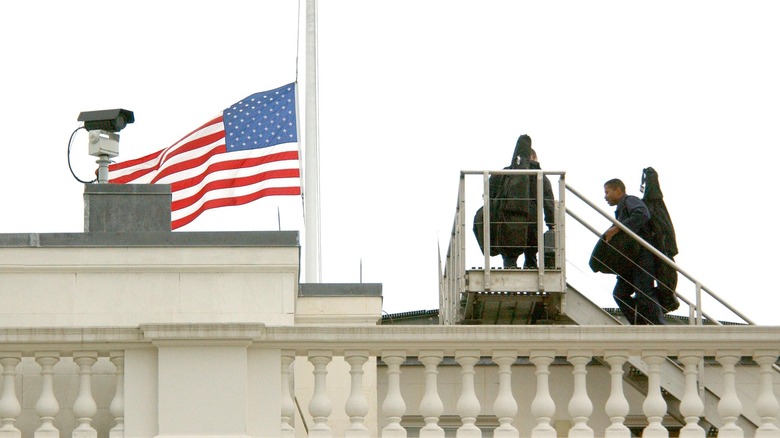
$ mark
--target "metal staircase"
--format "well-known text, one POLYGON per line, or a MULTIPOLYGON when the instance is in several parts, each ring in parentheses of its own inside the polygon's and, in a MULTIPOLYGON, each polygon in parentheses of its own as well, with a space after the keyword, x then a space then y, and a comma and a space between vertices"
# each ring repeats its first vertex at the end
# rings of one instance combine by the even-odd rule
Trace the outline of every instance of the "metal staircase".
MULTIPOLYGON (((484 267, 467 269, 465 265, 467 240, 475 241, 467 227, 465 176, 470 175, 482 175, 482 188, 487 189, 489 175, 508 171, 462 171, 461 176, 456 214, 444 271, 440 273, 440 322, 445 325, 523 324, 532 325, 564 324, 585 325, 622 325, 621 320, 611 315, 566 282, 565 243, 565 215, 570 216, 599 237, 599 232, 565 206, 565 193, 572 193, 607 219, 614 223, 695 284, 696 297, 690 300, 678 294, 679 300, 689 307, 688 324, 721 324, 702 310, 702 294, 706 293, 748 324, 754 323, 716 295, 641 238, 624 227, 564 182, 565 173, 536 171, 535 176, 541 179, 543 173, 559 177, 556 207, 554 261, 550 267, 541 266, 537 269, 497 269, 490 266, 490 256, 484 256, 484 267)), ((662 390, 667 403, 670 421, 685 424, 678 408, 686 389, 683 368, 671 357, 662 366, 662 390)), ((705 413, 700 425, 713 431, 721 426, 718 404, 721 394, 720 374, 711 372, 700 384, 700 395, 704 401, 705 413)), ((630 357, 625 366, 624 381, 642 393, 647 395, 647 365, 638 357, 630 357)), ((743 394, 740 398, 744 407, 737 423, 750 437, 754 434, 761 420, 755 409, 755 395, 743 394)), ((541 191, 536 195, 539 202, 537 222, 539 231, 544 227, 541 210, 541 191)), ((490 227, 484 227, 485 252, 489 253, 490 227)), ((483 195, 482 202, 485 211, 489 211, 489 200, 483 195)), ((749 362, 742 366, 754 368, 756 364, 749 362)), ((684 317, 669 322, 680 324, 684 317)), ((513 171, 517 173, 532 173, 535 171, 513 171)), ((483 223, 491 223, 487 214, 483 223)), ((538 247, 540 255, 546 249, 538 247)), ((544 242, 539 232, 539 241, 544 242)))

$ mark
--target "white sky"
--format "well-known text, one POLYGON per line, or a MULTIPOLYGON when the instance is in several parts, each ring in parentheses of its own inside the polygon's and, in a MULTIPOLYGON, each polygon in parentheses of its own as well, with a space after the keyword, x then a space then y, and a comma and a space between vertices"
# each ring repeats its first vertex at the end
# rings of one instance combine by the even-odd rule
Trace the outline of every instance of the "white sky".
MULTIPOLYGON (((619 176, 636 196, 643 167, 655 167, 678 235, 679 265, 756 322, 773 325, 780 291, 774 278, 780 234, 776 224, 775 177, 780 145, 777 131, 780 115, 780 3, 769 1, 558 2, 405 0, 377 2, 339 0, 319 4, 319 88, 323 278, 324 282, 359 282, 362 259, 362 281, 383 283, 385 312, 438 308, 437 244, 445 255, 455 209, 458 172, 462 169, 499 169, 507 165, 518 134, 531 134, 544 169, 565 171, 568 183, 610 212, 603 200, 603 181, 619 176)), ((81 232, 83 187, 71 177, 66 161, 66 145, 80 111, 121 107, 134 111, 136 122, 121 132, 120 161, 166 147, 240 98, 295 81, 298 4, 293 1, 157 2, 141 0, 129 3, 114 2, 34 1, 0 3, 0 118, 4 147, 0 170, 3 204, 0 232, 81 232)), ((245 206, 211 210, 182 231, 276 229, 278 205, 285 230, 300 227, 300 199, 269 198, 245 206)), ((612 306, 612 277, 590 273, 586 261, 595 240, 569 219, 568 268, 571 282, 602 306, 612 306)), ((86 134, 79 132, 71 156, 76 173, 87 180, 95 169, 94 159, 86 154, 86 134)), ((680 290, 692 300, 691 285, 681 281, 680 290)), ((471 257, 479 261, 474 239, 470 239, 471 257)), ((593 222, 598 229, 607 229, 603 219, 593 222)))

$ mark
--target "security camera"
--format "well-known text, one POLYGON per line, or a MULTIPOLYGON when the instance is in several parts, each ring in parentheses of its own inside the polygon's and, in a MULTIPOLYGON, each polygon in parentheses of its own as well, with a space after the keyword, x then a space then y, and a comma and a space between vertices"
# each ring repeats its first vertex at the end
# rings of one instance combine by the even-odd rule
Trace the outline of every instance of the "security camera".
POLYGON ((134 116, 132 111, 121 109, 112 109, 108 110, 88 111, 80 113, 77 120, 84 122, 84 127, 87 131, 100 130, 112 132, 118 132, 124 128, 127 124, 134 122, 134 116))

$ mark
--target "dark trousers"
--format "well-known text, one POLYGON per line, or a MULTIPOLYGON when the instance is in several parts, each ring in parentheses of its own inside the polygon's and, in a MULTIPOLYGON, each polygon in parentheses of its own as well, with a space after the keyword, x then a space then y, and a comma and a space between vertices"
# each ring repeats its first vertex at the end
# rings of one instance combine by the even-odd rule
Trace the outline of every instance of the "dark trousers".
POLYGON ((538 238, 537 234, 538 230, 536 223, 528 224, 528 230, 526 246, 524 249, 524 267, 534 269, 538 267, 537 259, 538 245, 538 238))
POLYGON ((619 275, 613 292, 613 296, 619 308, 630 324, 635 325, 664 325, 663 313, 659 304, 653 284, 653 258, 650 252, 642 248, 636 260, 636 265, 632 267, 625 277, 619 275))

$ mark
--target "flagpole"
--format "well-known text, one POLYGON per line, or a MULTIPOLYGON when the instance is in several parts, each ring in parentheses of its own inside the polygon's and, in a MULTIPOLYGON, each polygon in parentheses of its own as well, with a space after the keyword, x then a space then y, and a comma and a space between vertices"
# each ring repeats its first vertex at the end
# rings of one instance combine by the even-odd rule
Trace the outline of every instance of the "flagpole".
POLYGON ((305 109, 304 190, 304 215, 305 239, 304 243, 305 279, 306 283, 319 283, 321 279, 320 212, 319 179, 318 117, 317 96, 317 0, 306 0, 306 16, 305 109))

